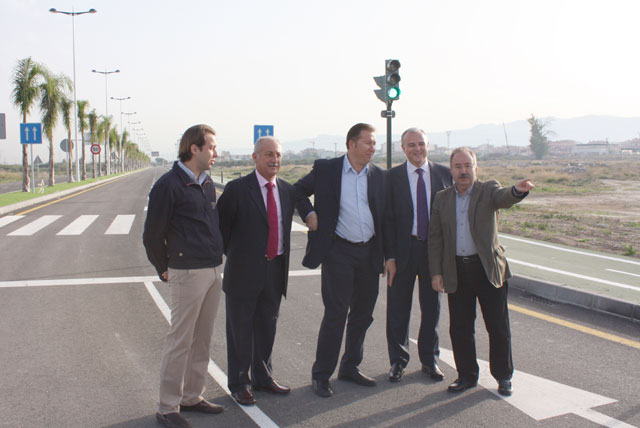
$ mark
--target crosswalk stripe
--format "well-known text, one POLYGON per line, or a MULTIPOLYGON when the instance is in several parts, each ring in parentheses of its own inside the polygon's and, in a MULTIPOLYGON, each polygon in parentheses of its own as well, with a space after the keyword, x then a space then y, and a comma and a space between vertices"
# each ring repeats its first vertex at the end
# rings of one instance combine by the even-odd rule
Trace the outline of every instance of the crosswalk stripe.
POLYGON ((55 221, 62 217, 61 215, 44 215, 36 220, 8 234, 8 236, 27 236, 32 235, 55 221))
POLYGON ((0 227, 7 225, 19 219, 25 216, 23 215, 16 215, 12 216, 7 216, 0 218, 0 227))
POLYGON ((59 232, 57 235, 79 235, 83 233, 98 217, 98 215, 81 215, 59 232))
POLYGON ((130 230, 135 219, 135 215, 117 215, 105 233, 106 235, 119 234, 128 234, 130 230))

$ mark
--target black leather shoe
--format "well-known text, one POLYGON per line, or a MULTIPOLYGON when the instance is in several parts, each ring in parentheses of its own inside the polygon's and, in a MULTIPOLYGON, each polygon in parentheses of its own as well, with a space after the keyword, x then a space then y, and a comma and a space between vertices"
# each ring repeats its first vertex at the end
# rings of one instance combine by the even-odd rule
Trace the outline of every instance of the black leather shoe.
POLYGON ((290 387, 278 384, 275 380, 271 379, 270 383, 266 385, 252 385, 252 389, 258 391, 266 391, 277 394, 287 394, 291 391, 290 387))
POLYGON ((333 396, 333 391, 328 380, 322 380, 312 379, 312 388, 317 395, 325 398, 333 396))
POLYGON ((513 392, 512 383, 510 380, 499 380, 498 383, 498 393, 504 396, 511 396, 513 392))
POLYGON ((404 373, 404 368, 401 363, 394 363, 391 367, 388 377, 390 382, 396 382, 400 381, 404 373))
POLYGON ((256 401, 251 391, 247 386, 241 390, 232 393, 232 398, 239 404, 247 406, 252 405, 256 403, 256 401))
POLYGON ((156 413, 156 421, 165 427, 170 428, 192 428, 192 426, 183 416, 178 413, 171 413, 163 415, 159 413, 156 413))
POLYGON ((192 411, 211 414, 218 414, 224 412, 224 407, 207 401, 203 400, 195 405, 190 406, 180 405, 180 411, 192 411))
POLYGON ((451 392, 457 393, 477 386, 477 380, 469 380, 461 378, 457 378, 453 383, 448 386, 448 391, 451 392))
POLYGON ((445 378, 442 372, 436 363, 435 362, 432 366, 424 365, 422 365, 422 371, 428 375, 430 376, 430 378, 436 381, 441 381, 445 378))
POLYGON ((338 374, 338 379, 353 382, 359 385, 365 386, 372 387, 376 385, 376 380, 363 374, 363 373, 358 370, 352 372, 346 372, 338 374))

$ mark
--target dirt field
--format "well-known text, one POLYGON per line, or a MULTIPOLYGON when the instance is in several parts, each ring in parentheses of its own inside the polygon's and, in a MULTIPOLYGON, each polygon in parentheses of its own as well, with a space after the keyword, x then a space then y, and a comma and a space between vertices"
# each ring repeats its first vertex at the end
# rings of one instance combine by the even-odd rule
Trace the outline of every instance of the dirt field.
MULTIPOLYGON (((545 165, 545 171, 539 171, 534 167, 528 169, 538 188, 522 203, 508 210, 503 210, 500 215, 500 228, 501 232, 582 248, 639 258, 640 236, 640 161, 612 161, 605 163, 570 165, 560 162, 556 165, 545 165)), ((492 174, 501 176, 503 185, 510 184, 523 177, 521 173, 507 177, 503 166, 491 165, 480 175, 484 180, 492 174)), ((523 164, 520 169, 527 169, 523 164)))

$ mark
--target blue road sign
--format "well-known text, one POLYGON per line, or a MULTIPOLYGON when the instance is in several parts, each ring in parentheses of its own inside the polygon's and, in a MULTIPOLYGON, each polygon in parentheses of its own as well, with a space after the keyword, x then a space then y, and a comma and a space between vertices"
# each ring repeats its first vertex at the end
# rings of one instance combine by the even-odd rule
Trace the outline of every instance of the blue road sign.
POLYGON ((254 125, 254 144, 260 137, 267 136, 273 136, 274 134, 274 126, 272 125, 254 125))
POLYGON ((41 123, 20 123, 20 140, 21 144, 42 144, 42 128, 41 123))

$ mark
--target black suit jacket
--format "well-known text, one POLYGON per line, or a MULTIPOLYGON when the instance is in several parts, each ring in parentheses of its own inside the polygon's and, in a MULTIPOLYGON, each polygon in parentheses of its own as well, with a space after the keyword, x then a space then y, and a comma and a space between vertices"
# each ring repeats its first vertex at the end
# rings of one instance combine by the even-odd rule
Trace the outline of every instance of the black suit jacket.
MULTIPOLYGON (((341 182, 344 159, 345 155, 337 158, 316 160, 311 172, 300 180, 294 185, 298 202, 297 209, 303 221, 312 210, 318 214, 318 231, 309 232, 306 253, 303 259, 303 266, 314 269, 323 262, 333 242, 340 208, 341 182), (313 207, 308 197, 314 194, 314 202, 313 207)), ((391 240, 392 231, 391 222, 385 219, 385 199, 388 173, 370 162, 368 173, 367 187, 369 205, 374 222, 375 234, 373 253, 371 258, 372 268, 379 273, 383 272, 385 259, 393 258, 391 240)))
MULTIPOLYGON (((269 230, 266 209, 255 171, 250 174, 232 181, 227 184, 218 202, 221 229, 226 260, 223 279, 223 289, 227 295, 238 297, 256 297, 265 286, 267 260, 265 256, 269 230)), ((290 237, 292 218, 295 205, 293 186, 285 181, 277 178, 277 186, 279 194, 282 214, 283 239, 285 272, 288 272, 290 248, 290 237)), ((286 296, 288 274, 284 274, 282 294, 286 296)))
MULTIPOLYGON (((405 269, 410 256, 411 240, 413 221, 413 203, 407 171, 407 161, 389 170, 389 183, 387 195, 387 208, 391 210, 394 222, 395 251, 397 270, 400 271, 405 269)), ((429 161, 431 196, 430 206, 432 206, 437 192, 452 185, 453 181, 449 168, 429 161)))

